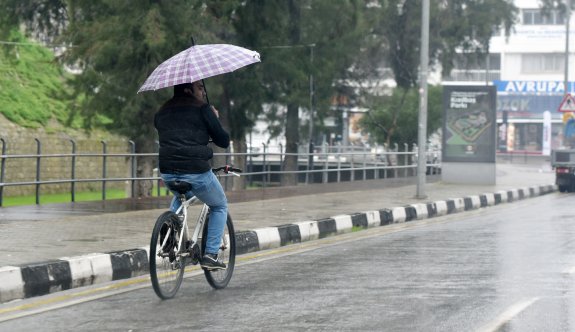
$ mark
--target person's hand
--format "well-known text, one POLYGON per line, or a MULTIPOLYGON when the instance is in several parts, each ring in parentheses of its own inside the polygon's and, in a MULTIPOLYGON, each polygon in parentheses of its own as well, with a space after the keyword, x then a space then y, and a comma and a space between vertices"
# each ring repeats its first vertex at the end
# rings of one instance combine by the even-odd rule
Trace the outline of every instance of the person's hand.
POLYGON ((212 110, 216 117, 217 118, 219 118, 219 113, 217 109, 213 106, 211 106, 212 110))

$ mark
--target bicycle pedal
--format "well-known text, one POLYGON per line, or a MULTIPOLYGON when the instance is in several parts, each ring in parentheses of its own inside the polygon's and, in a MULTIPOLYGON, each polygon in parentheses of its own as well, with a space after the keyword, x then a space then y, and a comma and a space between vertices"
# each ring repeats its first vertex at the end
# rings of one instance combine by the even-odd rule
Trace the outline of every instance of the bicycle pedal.
POLYGON ((201 268, 207 271, 221 271, 226 270, 226 268, 220 267, 203 267, 201 268))

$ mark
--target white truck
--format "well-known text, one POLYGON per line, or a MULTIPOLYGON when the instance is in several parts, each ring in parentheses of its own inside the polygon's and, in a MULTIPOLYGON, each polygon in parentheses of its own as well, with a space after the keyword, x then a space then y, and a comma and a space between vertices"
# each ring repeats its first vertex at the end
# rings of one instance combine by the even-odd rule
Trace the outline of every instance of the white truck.
POLYGON ((575 192, 575 149, 558 149, 551 151, 551 165, 555 170, 556 178, 555 182, 558 187, 560 192, 575 192))

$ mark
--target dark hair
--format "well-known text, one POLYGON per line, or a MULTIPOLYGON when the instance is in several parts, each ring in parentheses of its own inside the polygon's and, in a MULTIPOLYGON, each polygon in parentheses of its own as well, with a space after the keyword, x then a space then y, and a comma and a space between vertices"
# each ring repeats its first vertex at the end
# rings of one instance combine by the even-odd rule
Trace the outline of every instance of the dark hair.
POLYGON ((184 90, 187 89, 193 89, 193 87, 192 83, 185 83, 183 84, 175 85, 174 88, 174 96, 181 96, 185 95, 184 90))

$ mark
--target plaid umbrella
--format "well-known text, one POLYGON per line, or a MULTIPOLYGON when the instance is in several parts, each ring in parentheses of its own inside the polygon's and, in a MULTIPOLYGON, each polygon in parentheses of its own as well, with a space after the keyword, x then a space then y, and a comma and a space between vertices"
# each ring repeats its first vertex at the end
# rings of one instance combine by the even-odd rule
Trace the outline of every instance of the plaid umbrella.
POLYGON ((260 61, 260 56, 258 52, 253 51, 237 46, 226 44, 210 44, 206 45, 195 45, 175 55, 158 66, 147 79, 137 92, 152 90, 156 90, 184 83, 190 83, 221 74, 232 72, 240 68, 260 61))

